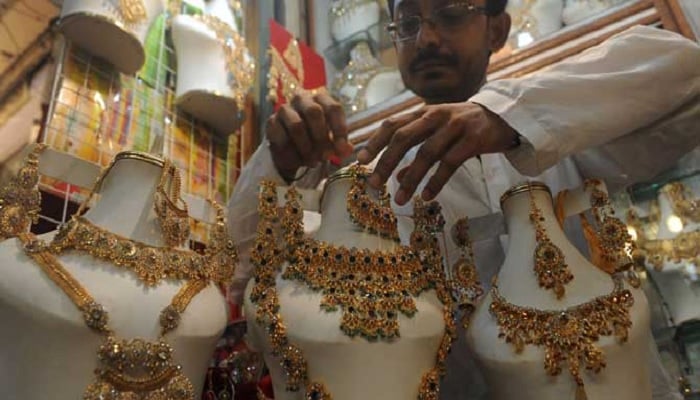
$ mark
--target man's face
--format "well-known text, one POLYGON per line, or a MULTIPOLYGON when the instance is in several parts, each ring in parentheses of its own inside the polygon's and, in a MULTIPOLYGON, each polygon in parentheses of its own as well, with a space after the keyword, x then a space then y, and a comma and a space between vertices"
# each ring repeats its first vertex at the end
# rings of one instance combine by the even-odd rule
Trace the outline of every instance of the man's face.
MULTIPOLYGON (((396 0, 394 10, 394 21, 399 21, 405 18, 418 15, 425 18, 441 15, 435 20, 423 22, 415 38, 396 42, 399 68, 405 85, 429 104, 465 101, 475 93, 483 83, 490 54, 490 44, 488 30, 488 17, 482 12, 464 13, 464 7, 454 5, 464 5, 465 1, 453 0, 396 0), (450 24, 450 18, 461 23, 450 24), (439 23, 446 20, 446 24, 439 23)), ((486 0, 473 0, 470 4, 483 7, 486 0)))

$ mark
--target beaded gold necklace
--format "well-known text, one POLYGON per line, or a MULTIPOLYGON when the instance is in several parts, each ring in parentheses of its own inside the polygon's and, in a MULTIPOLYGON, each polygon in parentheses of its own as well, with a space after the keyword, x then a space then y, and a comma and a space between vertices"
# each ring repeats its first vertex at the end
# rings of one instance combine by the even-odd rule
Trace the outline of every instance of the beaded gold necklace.
POLYGON ((130 340, 119 339, 108 325, 108 313, 61 264, 41 243, 35 236, 29 233, 22 233, 18 237, 23 244, 25 252, 42 270, 70 299, 82 313, 86 325, 91 329, 105 338, 97 353, 99 365, 95 371, 95 381, 85 389, 83 400, 99 400, 107 398, 114 400, 153 400, 157 399, 188 400, 195 400, 194 387, 189 379, 183 374, 180 366, 173 359, 173 349, 164 339, 165 335, 177 328, 182 314, 195 296, 209 284, 202 280, 190 280, 179 290, 170 303, 160 314, 161 333, 157 343, 138 338, 130 340))
MULTIPOLYGON (((333 311, 340 307, 344 312, 340 328, 349 336, 359 335, 371 340, 391 340, 399 337, 397 314, 413 315, 416 311, 413 297, 425 290, 435 289, 444 309, 445 331, 438 350, 435 367, 424 375, 419 388, 418 400, 438 399, 439 380, 445 371, 444 363, 456 334, 452 302, 444 273, 433 264, 435 258, 421 250, 415 252, 407 247, 395 252, 388 252, 347 249, 304 238, 299 194, 293 189, 287 193, 284 217, 282 222, 290 263, 282 278, 304 282, 313 291, 323 291, 322 310, 333 311)), ((261 220, 251 261, 256 265, 255 284, 251 293, 251 300, 257 305, 256 321, 266 329, 271 343, 273 356, 278 357, 287 377, 287 391, 297 391, 304 385, 307 400, 331 400, 332 396, 321 382, 312 382, 308 374, 308 366, 301 349, 289 341, 283 319, 279 312, 280 306, 274 279, 280 272, 285 252, 276 250, 274 222, 278 220, 276 207, 277 199, 274 184, 267 182, 261 186, 259 209, 261 220)))
POLYGON ((491 289, 492 302, 489 311, 496 320, 499 327, 499 337, 511 344, 516 353, 521 353, 527 344, 545 348, 544 369, 551 376, 558 376, 562 371, 562 364, 567 363, 569 373, 577 384, 576 400, 586 400, 587 398, 581 373, 582 368, 598 373, 606 366, 605 353, 595 344, 600 337, 614 335, 620 344, 626 342, 631 325, 630 310, 634 302, 632 293, 626 289, 620 277, 614 276, 614 288, 611 293, 597 297, 585 303, 562 310, 543 310, 511 304, 500 294, 496 282, 491 289))

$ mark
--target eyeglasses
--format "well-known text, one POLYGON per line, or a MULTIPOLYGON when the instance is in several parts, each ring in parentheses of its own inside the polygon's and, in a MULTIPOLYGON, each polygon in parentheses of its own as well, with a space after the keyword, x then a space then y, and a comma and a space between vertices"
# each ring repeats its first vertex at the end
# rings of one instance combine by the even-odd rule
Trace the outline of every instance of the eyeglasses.
POLYGON ((487 8, 465 3, 456 3, 433 11, 430 17, 424 17, 420 15, 414 15, 401 18, 388 24, 386 28, 390 35, 393 41, 398 42, 415 39, 422 26, 423 21, 431 23, 432 27, 441 31, 447 33, 461 27, 466 24, 472 14, 479 13, 486 13, 487 8))

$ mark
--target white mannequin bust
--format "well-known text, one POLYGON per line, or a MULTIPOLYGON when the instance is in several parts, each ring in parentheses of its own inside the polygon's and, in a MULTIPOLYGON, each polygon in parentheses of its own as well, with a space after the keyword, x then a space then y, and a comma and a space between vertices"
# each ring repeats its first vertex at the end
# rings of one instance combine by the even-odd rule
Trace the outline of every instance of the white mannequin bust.
MULTIPOLYGON (((228 135, 234 132, 240 122, 238 115, 239 109, 231 83, 231 68, 242 70, 252 69, 252 61, 246 49, 241 49, 244 55, 240 60, 231 61, 227 59, 222 40, 217 37, 217 32, 197 17, 183 14, 174 17, 172 21, 172 34, 177 60, 177 75, 176 102, 179 108, 207 124, 219 134, 228 135)), ((201 8, 206 15, 216 18, 233 32, 237 32, 234 15, 227 0, 211 0, 205 3, 201 1, 192 3, 195 7, 201 4, 201 8)))
MULTIPOLYGON (((545 219, 542 224, 552 242, 561 249, 574 279, 566 285, 566 294, 560 301, 549 291, 539 287, 534 271, 535 229, 529 218, 530 198, 528 191, 515 194, 507 198, 502 205, 507 227, 510 232, 505 260, 498 276, 500 294, 511 304, 532 307, 539 310, 560 310, 586 302, 598 296, 609 294, 613 291, 613 282, 609 276, 588 262, 567 239, 557 222, 553 211, 551 194, 542 188, 533 186, 533 193, 537 205, 545 219)), ((512 345, 498 337, 499 329, 497 321, 488 313, 492 298, 488 293, 476 309, 467 337, 484 374, 492 400, 550 400, 573 399, 577 384, 568 373, 566 364, 559 376, 552 378, 544 371, 544 348, 530 345, 526 346, 521 354, 516 354, 512 345)), ((598 374, 590 373, 582 367, 581 375, 585 383, 585 390, 589 399, 602 400, 651 400, 651 387, 649 379, 649 350, 652 346, 649 328, 650 316, 645 296, 640 290, 631 289, 635 302, 630 311, 631 326, 628 341, 620 346, 613 336, 601 337, 596 344, 604 353, 608 365, 598 374)))
MULTIPOLYGON (((657 271, 651 264, 648 269, 662 294, 675 323, 679 324, 688 320, 700 318, 700 309, 697 305, 700 301, 700 294, 697 289, 690 285, 685 276, 685 270, 692 261, 687 259, 677 262, 664 258, 661 270, 657 271)), ((663 190, 657 195, 660 213, 660 218, 656 240, 669 240, 675 238, 682 232, 692 232, 700 230, 700 225, 687 219, 681 220, 675 213, 668 194, 663 190)), ((694 266, 690 265, 690 269, 697 269, 698 265, 694 266)))
MULTIPOLYGON (((86 327, 81 313, 62 290, 42 272, 39 266, 25 255, 18 240, 13 238, 0 243, 0 269, 3 275, 0 285, 0 386, 3 399, 43 399, 72 400, 81 398, 85 389, 94 379, 93 371, 98 364, 97 351, 104 338, 86 327)), ((161 310, 167 305, 184 283, 167 280, 152 288, 145 288, 130 271, 118 268, 83 253, 73 252, 58 256, 59 261, 108 312, 111 326, 121 339, 142 338, 155 341, 161 329, 158 321, 161 310)), ((156 216, 153 210, 153 197, 161 172, 161 166, 138 160, 124 159, 117 162, 104 180, 100 200, 83 216, 89 221, 112 232, 149 245, 164 246, 156 216)), ((179 327, 165 337, 174 349, 174 362, 182 366, 184 375, 193 383, 196 395, 202 392, 207 367, 215 346, 227 322, 225 301, 218 288, 212 284, 197 295, 183 314, 179 327)), ((40 237, 48 241, 53 236, 52 232, 40 237)))
POLYGON ((120 72, 127 74, 133 74, 141 68, 145 60, 144 42, 149 29, 155 18, 162 14, 165 10, 164 0, 138 0, 145 13, 145 18, 134 21, 128 21, 124 19, 119 0, 64 0, 62 6, 59 26, 64 35, 70 40, 90 53, 109 62, 120 72))
MULTIPOLYGON (((323 383, 335 400, 379 399, 386 400, 416 399, 423 374, 434 367, 437 350, 444 332, 443 307, 433 290, 427 291, 415 299, 418 312, 411 318, 399 315, 400 338, 390 342, 383 341, 369 342, 361 337, 349 338, 340 329, 341 312, 328 313, 320 310, 322 294, 310 290, 307 286, 277 277, 277 289, 280 305, 280 313, 284 319, 290 341, 301 348, 308 363, 308 372, 312 382, 323 383)), ((346 194, 352 184, 349 177, 328 182, 321 207, 323 218, 314 238, 338 245, 376 250, 391 250, 398 246, 392 241, 366 233, 351 222, 346 210, 346 194)), ((271 356, 271 347, 264 329, 255 322, 255 305, 246 300, 245 307, 251 342, 263 352, 267 364, 270 368, 276 400, 303 399, 303 390, 297 393, 285 391, 286 377, 277 360, 271 356)), ((246 290, 246 299, 250 297, 251 283, 246 290)))

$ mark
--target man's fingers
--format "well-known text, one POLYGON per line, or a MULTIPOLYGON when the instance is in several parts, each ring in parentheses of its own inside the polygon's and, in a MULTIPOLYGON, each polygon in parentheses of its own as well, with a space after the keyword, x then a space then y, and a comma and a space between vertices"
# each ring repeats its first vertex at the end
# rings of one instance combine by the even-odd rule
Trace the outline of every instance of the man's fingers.
POLYGON ((368 181, 373 187, 377 188, 384 184, 409 149, 420 143, 433 134, 440 124, 439 118, 427 117, 427 113, 418 119, 408 123, 395 131, 386 149, 380 158, 373 172, 368 181))
POLYGON ((332 135, 333 148, 338 156, 342 157, 346 157, 352 153, 354 147, 347 141, 348 131, 344 110, 339 102, 338 102, 329 95, 325 93, 320 93, 314 96, 314 101, 322 107, 325 116, 325 120, 331 131, 332 135))
POLYGON ((302 95, 296 95, 292 100, 292 105, 304 122, 308 129, 307 134, 312 140, 313 152, 314 157, 318 157, 319 162, 323 154, 332 149, 333 144, 331 142, 328 133, 328 129, 322 106, 314 101, 311 97, 302 95))
POLYGON ((366 164, 372 161, 390 142, 394 134, 397 130, 411 122, 416 120, 423 115, 423 111, 419 109, 419 111, 397 116, 384 120, 378 129, 377 129, 368 142, 365 148, 358 153, 358 161, 363 164, 366 164))
POLYGON ((413 162, 409 166, 407 170, 399 180, 400 185, 395 198, 396 203, 403 206, 413 195, 417 187, 431 168, 435 164, 449 151, 451 146, 458 141, 462 133, 459 127, 448 123, 439 128, 437 132, 423 143, 420 147, 413 162))
POLYGON ((470 141, 466 138, 463 138, 446 153, 442 158, 436 171, 429 180, 421 194, 422 198, 427 201, 434 199, 458 168, 468 159, 476 155, 476 144, 470 141))
POLYGON ((287 134, 294 146, 297 152, 303 161, 301 164, 312 167, 321 159, 313 153, 313 146, 311 140, 307 134, 307 126, 298 113, 290 106, 286 104, 279 109, 277 114, 279 122, 285 130, 287 134))

